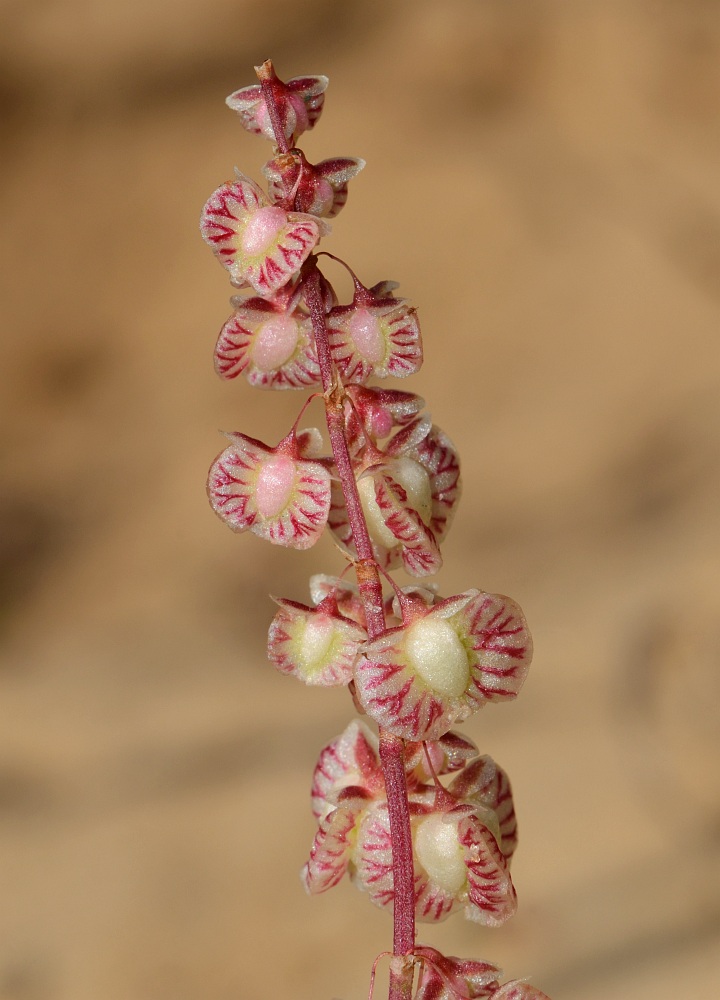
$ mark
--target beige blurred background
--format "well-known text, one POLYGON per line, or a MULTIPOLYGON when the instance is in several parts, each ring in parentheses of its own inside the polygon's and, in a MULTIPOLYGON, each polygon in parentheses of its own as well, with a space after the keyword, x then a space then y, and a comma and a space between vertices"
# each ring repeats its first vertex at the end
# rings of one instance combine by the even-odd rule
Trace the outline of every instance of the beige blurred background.
POLYGON ((272 443, 285 433, 302 399, 299 394, 265 394, 214 378, 210 356, 231 288, 196 231, 202 202, 237 164, 256 177, 270 147, 244 133, 222 101, 270 54, 283 77, 320 72, 332 78, 323 119, 303 143, 310 158, 360 154, 369 161, 325 247, 346 258, 368 283, 393 277, 421 311, 427 365, 407 387, 423 395, 464 459, 465 492, 439 581, 445 594, 475 586, 512 595, 523 605, 536 637, 536 661, 520 700, 477 716, 467 730, 513 777, 522 839, 514 870, 521 906, 515 922, 491 932, 454 918, 419 937, 452 953, 495 960, 512 976, 530 976, 556 1000, 712 1000, 720 994, 720 892, 718 495, 720 491, 720 5, 714 0, 401 0, 390 3, 262 0, 3 0, 0 16, 2 368, 0 844, 0 999, 5 1000, 310 1000, 365 997, 371 959, 390 944, 390 920, 347 884, 316 900, 306 898, 296 877, 314 833, 307 791, 317 752, 350 718, 344 691, 306 691, 263 661, 270 592, 305 600, 308 575, 341 567, 329 541, 298 555, 231 533, 212 515, 203 493, 206 469, 221 445, 218 428, 242 430, 272 443))

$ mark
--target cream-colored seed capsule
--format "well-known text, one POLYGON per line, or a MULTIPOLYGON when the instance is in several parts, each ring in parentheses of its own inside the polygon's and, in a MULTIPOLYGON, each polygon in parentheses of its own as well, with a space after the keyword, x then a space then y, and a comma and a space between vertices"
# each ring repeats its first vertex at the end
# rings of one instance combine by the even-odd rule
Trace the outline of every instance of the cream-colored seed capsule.
POLYGON ((416 831, 414 841, 415 850, 418 860, 433 882, 450 895, 454 895, 464 887, 467 875, 463 851, 458 841, 457 826, 453 823, 445 823, 441 815, 431 815, 419 824, 416 831))
POLYGON ((298 323, 290 317, 278 316, 265 321, 258 329, 252 348, 252 359, 257 368, 264 372, 270 372, 279 368, 289 360, 296 350, 298 339, 298 323))
POLYGON ((398 541, 386 526, 375 497, 375 485, 372 477, 368 476, 357 480, 358 492, 370 535, 374 541, 391 549, 398 541))
POLYGON ((430 521, 432 512, 432 492, 429 474, 420 463, 409 457, 401 457, 393 462, 390 469, 391 476, 404 488, 407 493, 409 505, 418 513, 424 524, 428 525, 430 521))
POLYGON ((255 501, 260 518, 272 519, 279 515, 288 505, 292 496, 297 476, 297 466, 289 456, 276 454, 266 459, 262 464, 258 473, 255 488, 255 501))
POLYGON ((316 618, 307 619, 301 636, 298 653, 298 661, 304 674, 311 675, 325 664, 335 632, 332 621, 327 618, 316 618))
POLYGON ((405 648, 410 666, 425 682, 432 690, 441 695, 449 697, 459 697, 466 689, 471 675, 467 654, 455 630, 447 621, 429 615, 410 626, 405 641, 405 648))

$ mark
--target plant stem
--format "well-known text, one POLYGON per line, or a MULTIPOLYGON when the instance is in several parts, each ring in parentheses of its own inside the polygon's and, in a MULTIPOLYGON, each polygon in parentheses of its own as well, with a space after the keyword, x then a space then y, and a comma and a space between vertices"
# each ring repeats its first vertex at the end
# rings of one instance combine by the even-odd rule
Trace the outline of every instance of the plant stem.
MULTIPOLYGON (((359 558, 355 564, 360 592, 364 602, 368 635, 371 640, 383 634, 385 630, 381 581, 359 496, 345 435, 342 386, 337 379, 330 352, 316 260, 311 259, 303 270, 303 292, 311 316, 323 387, 329 437, 345 500, 354 543, 359 558)), ((391 966, 389 1000, 410 1000, 413 978, 413 962, 400 960, 414 953, 415 941, 415 901, 413 856, 405 768, 404 745, 402 739, 380 729, 380 757, 385 783, 388 806, 392 847, 394 902, 393 962, 391 966)))
POLYGON ((303 268, 303 293, 311 315, 324 395, 329 436, 334 458, 345 500, 354 542, 359 561, 358 580, 362 595, 365 600, 368 636, 372 640, 385 632, 385 626, 381 582, 359 495, 345 436, 344 395, 342 386, 338 381, 330 353, 325 317, 319 283, 320 275, 313 258, 303 268))

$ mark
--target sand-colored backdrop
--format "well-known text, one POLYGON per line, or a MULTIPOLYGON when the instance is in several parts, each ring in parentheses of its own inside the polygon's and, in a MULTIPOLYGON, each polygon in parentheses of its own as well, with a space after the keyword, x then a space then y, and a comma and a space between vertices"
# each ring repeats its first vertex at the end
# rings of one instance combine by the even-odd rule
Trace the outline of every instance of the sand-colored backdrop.
POLYGON ((0 992, 1 1000, 351 1000, 365 996, 371 959, 390 944, 390 920, 347 884, 318 899, 306 898, 296 877, 314 833, 307 792, 317 752, 350 718, 345 692, 305 690, 264 663, 264 632, 272 613, 268 592, 304 600, 309 573, 337 571, 342 563, 327 540, 301 556, 230 532, 212 515, 203 492, 206 469, 221 445, 217 428, 241 430, 274 443, 287 430, 302 398, 217 381, 210 360, 216 332, 229 313, 227 279, 197 234, 199 207, 236 164, 257 176, 270 147, 245 134, 222 101, 270 54, 284 77, 321 71, 332 78, 323 119, 303 143, 310 158, 360 154, 369 162, 325 246, 348 260, 367 283, 394 277, 420 310, 427 364, 408 387, 422 394, 464 459, 465 491, 439 581, 445 594, 475 586, 514 595, 535 631, 537 661, 517 703, 485 710, 467 729, 513 776, 522 840, 514 868, 521 913, 502 930, 482 930, 456 917, 420 938, 456 954, 494 959, 512 976, 529 975, 556 1000, 715 1000, 720 994, 719 612, 720 378, 720 6, 713 0, 296 0, 4 0, 0 12, 2 328, 0 742, 0 992))

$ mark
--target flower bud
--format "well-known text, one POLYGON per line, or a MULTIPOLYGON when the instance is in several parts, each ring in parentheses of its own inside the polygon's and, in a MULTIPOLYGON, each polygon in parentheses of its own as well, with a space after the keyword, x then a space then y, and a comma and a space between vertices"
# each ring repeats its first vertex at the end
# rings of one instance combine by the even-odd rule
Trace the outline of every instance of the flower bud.
MULTIPOLYGON (((310 76, 293 78, 285 82, 278 78, 269 59, 262 67, 257 67, 258 75, 269 81, 286 139, 292 145, 298 136, 315 125, 321 113, 324 102, 324 94, 329 82, 326 76, 310 76)), ((252 134, 260 134, 275 143, 273 127, 261 84, 255 84, 236 91, 226 99, 226 105, 239 114, 243 127, 252 134)))

